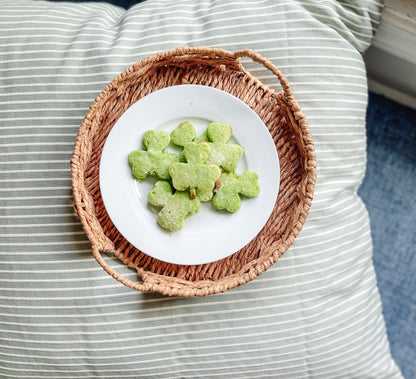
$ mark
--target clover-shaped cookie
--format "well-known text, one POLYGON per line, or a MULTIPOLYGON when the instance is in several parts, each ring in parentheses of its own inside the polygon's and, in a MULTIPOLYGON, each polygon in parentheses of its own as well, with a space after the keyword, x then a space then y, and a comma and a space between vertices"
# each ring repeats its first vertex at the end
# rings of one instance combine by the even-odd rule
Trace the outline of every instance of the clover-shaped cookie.
POLYGON ((221 184, 219 188, 215 189, 215 193, 213 199, 213 204, 216 209, 224 209, 230 212, 235 212, 241 208, 241 195, 252 198, 257 196, 259 194, 260 190, 257 173, 250 171, 246 171, 240 177, 234 173, 223 173, 221 176, 221 184))
MULTIPOLYGON (((200 136, 196 137, 195 127, 189 122, 187 121, 180 124, 171 134, 171 141, 175 144, 183 147, 190 142, 200 143, 205 142, 209 143, 211 151, 206 163, 216 165, 224 171, 231 172, 236 169, 239 160, 243 154, 243 150, 238 144, 229 144, 232 133, 232 129, 230 125, 226 123, 211 122, 206 129, 200 136)), ((182 153, 180 156, 180 161, 186 161, 182 153)))
POLYGON ((183 191, 190 189, 191 193, 191 197, 197 196, 202 201, 207 201, 211 199, 213 195, 213 190, 216 181, 220 178, 221 170, 217 166, 205 163, 209 156, 211 151, 208 143, 198 143, 190 142, 185 145, 183 153, 187 163, 181 162, 173 163, 170 167, 169 172, 171 176, 174 188, 179 191, 183 191))
MULTIPOLYGON (((191 142, 195 142, 196 135, 196 131, 194 125, 188 121, 183 122, 175 129, 170 133, 171 142, 175 145, 183 148, 187 143, 191 142)), ((183 150, 179 155, 179 162, 186 162, 183 150)))
POLYGON ((232 133, 232 129, 230 125, 226 123, 221 123, 213 122, 208 125, 206 132, 206 135, 210 141, 211 153, 206 163, 211 164, 215 164, 225 171, 230 172, 234 171, 237 167, 239 159, 243 156, 243 150, 238 144, 229 144, 232 133))
POLYGON ((143 150, 135 150, 130 153, 128 159, 131 166, 133 176, 140 181, 144 181, 147 176, 154 176, 157 178, 166 180, 170 178, 169 169, 172 163, 179 161, 179 157, 176 154, 164 152, 165 148, 170 144, 170 135, 165 131, 148 130, 143 137, 143 150))
POLYGON ((172 188, 169 182, 165 181, 157 181, 148 195, 148 202, 155 206, 162 207, 157 216, 157 221, 162 228, 171 231, 177 231, 183 228, 184 224, 185 224, 184 219, 198 212, 200 207, 200 200, 197 198, 191 199, 188 192, 177 191, 172 194, 172 188))

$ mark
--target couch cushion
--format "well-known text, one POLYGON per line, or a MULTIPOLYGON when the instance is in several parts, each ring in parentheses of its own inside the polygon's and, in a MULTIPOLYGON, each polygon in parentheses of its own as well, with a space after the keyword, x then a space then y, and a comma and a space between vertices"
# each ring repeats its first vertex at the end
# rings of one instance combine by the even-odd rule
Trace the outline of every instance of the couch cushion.
MULTIPOLYGON (((380 18, 380 4, 375 1, 335 2, 214 1, 208 2, 149 0, 125 10, 103 3, 70 3, 21 0, 15 3, 0 0, 0 136, 0 201, 1 313, 0 375, 7 377, 129 377, 152 378, 198 377, 349 378, 383 377, 400 378, 400 373, 390 355, 372 261, 372 245, 367 213, 357 193, 365 168, 365 113, 367 98, 365 67, 360 53, 368 48, 380 18), (138 60, 154 53, 184 45, 209 46, 233 50, 250 48, 269 58, 285 73, 308 120, 314 138, 318 164, 318 179, 310 215, 294 244, 274 266, 251 282, 222 294, 199 298, 171 298, 136 292, 122 285, 104 272, 91 256, 91 247, 73 210, 69 162, 78 128, 92 101, 117 74, 138 60)), ((279 91, 275 78, 263 68, 249 61, 242 63, 263 82, 279 91)), ((135 273, 114 261, 119 271, 132 280, 137 280, 135 273)))

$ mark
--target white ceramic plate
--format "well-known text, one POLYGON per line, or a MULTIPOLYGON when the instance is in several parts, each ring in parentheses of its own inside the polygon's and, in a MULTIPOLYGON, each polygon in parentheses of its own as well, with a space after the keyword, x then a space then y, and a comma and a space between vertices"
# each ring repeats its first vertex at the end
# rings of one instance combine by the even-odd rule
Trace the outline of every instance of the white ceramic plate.
POLYGON ((269 218, 274 206, 278 193, 280 177, 279 161, 275 145, 266 127, 256 113, 243 102, 228 93, 211 87, 198 85, 180 85, 161 89, 146 96, 131 106, 118 120, 109 134, 103 149, 100 167, 100 187, 105 207, 112 221, 122 235, 134 246, 150 256, 165 262, 188 265, 209 263, 227 257, 242 248, 258 234, 269 218), (156 220, 158 210, 147 203, 147 195, 155 181, 150 179, 143 183, 133 179, 128 161, 128 155, 132 150, 142 149, 141 143, 144 132, 151 129, 171 131, 184 121, 191 121, 197 129, 197 135, 201 134, 211 121, 230 123, 233 129, 233 136, 230 143, 237 143, 245 150, 236 171, 240 174, 247 170, 258 172, 261 191, 257 198, 244 198, 240 210, 234 213, 216 211, 211 202, 203 203, 198 213, 185 219, 185 227, 177 232, 168 232, 159 227, 156 220))

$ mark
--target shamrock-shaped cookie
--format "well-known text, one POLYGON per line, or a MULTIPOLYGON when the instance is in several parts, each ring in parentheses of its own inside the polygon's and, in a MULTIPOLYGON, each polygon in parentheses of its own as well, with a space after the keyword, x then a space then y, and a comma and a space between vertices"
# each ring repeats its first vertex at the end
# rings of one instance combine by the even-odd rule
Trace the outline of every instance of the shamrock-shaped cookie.
MULTIPOLYGON (((187 143, 192 142, 198 143, 207 142, 210 146, 211 152, 206 162, 208 164, 213 164, 219 167, 224 171, 230 172, 236 169, 239 160, 243 154, 243 150, 238 144, 229 144, 232 133, 232 129, 230 125, 226 123, 211 122, 206 129, 200 136, 196 137, 195 127, 189 122, 187 121, 180 124, 171 134, 171 141, 176 145, 184 147, 187 143)), ((182 152, 179 158, 181 162, 186 161, 182 152)))
POLYGON ((172 231, 177 231, 183 228, 184 224, 185 224, 184 219, 198 212, 200 207, 200 200, 197 198, 191 200, 189 193, 177 191, 173 194, 171 185, 166 181, 157 181, 148 195, 148 202, 155 206, 162 207, 157 217, 157 221, 162 228, 172 231))
POLYGON ((221 123, 213 122, 208 125, 206 132, 206 135, 210 141, 211 153, 206 163, 210 164, 214 164, 218 166, 224 171, 231 172, 235 170, 238 164, 239 159, 243 156, 243 150, 238 144, 229 144, 232 133, 232 129, 230 125, 226 123, 221 123))
POLYGON ((191 197, 197 196, 202 201, 207 201, 211 199, 213 195, 213 190, 216 181, 220 178, 221 170, 217 166, 205 163, 211 153, 209 143, 198 143, 190 142, 185 145, 183 153, 187 163, 181 162, 173 163, 170 167, 169 172, 172 178, 172 182, 175 189, 179 191, 191 190, 191 197))
POLYGON ((173 162, 179 162, 179 157, 175 154, 164 152, 165 148, 170 144, 170 135, 165 131, 148 130, 143 137, 143 150, 136 150, 130 153, 128 159, 131 166, 133 176, 140 181, 144 181, 147 176, 154 176, 159 179, 164 179, 166 180, 170 178, 169 172, 169 168, 173 162))
MULTIPOLYGON (((183 122, 175 129, 170 133, 171 142, 175 145, 183 148, 187 143, 191 142, 195 142, 196 135, 196 131, 194 125, 188 121, 183 122)), ((183 150, 179 155, 179 162, 186 162, 183 150)))
POLYGON ((215 193, 213 199, 213 204, 216 209, 225 209, 229 212, 235 212, 241 208, 241 195, 248 197, 255 197, 259 194, 260 190, 257 173, 250 171, 246 171, 240 177, 234 173, 223 173, 221 176, 221 184, 219 188, 215 189, 215 193))

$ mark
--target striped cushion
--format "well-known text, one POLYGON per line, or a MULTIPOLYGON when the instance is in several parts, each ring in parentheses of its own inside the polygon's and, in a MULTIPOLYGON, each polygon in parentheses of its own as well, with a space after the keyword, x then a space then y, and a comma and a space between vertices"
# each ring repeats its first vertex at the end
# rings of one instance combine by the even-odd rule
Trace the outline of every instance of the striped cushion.
MULTIPOLYGON (((367 93, 365 69, 360 53, 369 46, 380 18, 380 5, 377 0, 305 1, 148 0, 127 11, 107 4, 0 0, 0 263, 0 376, 10 378, 202 378, 400 378, 401 374, 391 358, 372 261, 372 246, 367 212, 357 194, 366 165, 365 124, 367 93), (316 192, 309 218, 295 243, 274 266, 251 282, 223 294, 200 298, 169 298, 154 294, 142 294, 123 286, 104 272, 92 257, 90 245, 72 208, 69 162, 77 130, 92 101, 117 74, 138 60, 153 53, 183 45, 212 46, 233 50, 251 48, 272 60, 286 75, 308 119, 316 145, 318 172, 316 192)), ((244 61, 245 65, 262 81, 278 90, 275 78, 256 64, 244 61)), ((113 261, 119 272, 136 281, 135 273, 113 261)))

